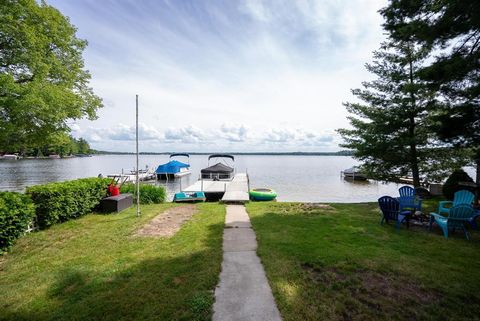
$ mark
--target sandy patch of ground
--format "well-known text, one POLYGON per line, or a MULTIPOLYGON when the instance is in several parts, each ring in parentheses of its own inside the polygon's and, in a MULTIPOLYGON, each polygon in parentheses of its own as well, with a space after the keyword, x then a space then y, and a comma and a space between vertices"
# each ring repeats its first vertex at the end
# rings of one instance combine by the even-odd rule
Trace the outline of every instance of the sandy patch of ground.
POLYGON ((317 203, 303 203, 299 206, 305 210, 309 211, 310 210, 320 209, 321 210, 335 210, 335 208, 327 204, 317 203))
POLYGON ((272 209, 276 214, 297 215, 327 215, 335 212, 336 210, 335 208, 327 204, 319 203, 291 203, 291 204, 279 206, 280 207, 272 207, 272 209))
POLYGON ((173 207, 158 215, 136 232, 136 236, 146 236, 169 237, 173 236, 180 229, 182 225, 192 217, 197 211, 197 207, 194 205, 185 205, 183 206, 173 207))

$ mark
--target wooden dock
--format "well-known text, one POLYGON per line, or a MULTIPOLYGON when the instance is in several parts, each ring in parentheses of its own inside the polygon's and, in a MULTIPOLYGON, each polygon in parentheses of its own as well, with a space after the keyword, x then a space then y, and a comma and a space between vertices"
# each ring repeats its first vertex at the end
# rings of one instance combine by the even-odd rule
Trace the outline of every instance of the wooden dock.
POLYGON ((231 181, 225 181, 199 180, 192 185, 182 190, 184 192, 196 192, 203 191, 208 199, 217 196, 222 202, 237 203, 244 203, 249 201, 249 181, 247 173, 237 173, 231 181))
POLYGON ((235 175, 232 181, 228 184, 224 195, 222 198, 222 202, 249 202, 249 184, 248 180, 249 180, 247 173, 240 173, 235 175))

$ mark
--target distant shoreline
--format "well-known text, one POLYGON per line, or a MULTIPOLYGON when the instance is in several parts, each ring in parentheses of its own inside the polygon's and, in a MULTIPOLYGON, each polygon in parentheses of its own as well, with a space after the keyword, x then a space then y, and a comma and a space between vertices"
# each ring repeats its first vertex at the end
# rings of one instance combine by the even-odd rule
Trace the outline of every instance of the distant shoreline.
MULTIPOLYGON (((234 155, 257 156, 353 156, 353 151, 340 151, 338 152, 230 152, 226 154, 234 155)), ((95 155, 136 155, 132 152, 120 152, 100 151, 96 151, 95 155)), ((174 152, 140 152, 139 155, 168 155, 174 152)), ((187 154, 192 155, 211 155, 217 153, 201 152, 187 152, 187 154)))

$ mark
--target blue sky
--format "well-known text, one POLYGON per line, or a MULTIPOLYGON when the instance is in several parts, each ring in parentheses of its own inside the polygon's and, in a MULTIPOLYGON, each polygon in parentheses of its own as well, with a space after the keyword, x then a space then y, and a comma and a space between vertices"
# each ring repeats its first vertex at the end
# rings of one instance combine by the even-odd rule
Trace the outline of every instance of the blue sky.
POLYGON ((47 2, 60 10, 78 29, 78 37, 88 40, 89 45, 84 54, 86 67, 92 74, 91 86, 104 101, 105 107, 99 111, 99 119, 92 121, 83 120, 72 123, 73 135, 85 137, 95 149, 125 151, 134 151, 134 136, 135 94, 140 94, 140 125, 141 151, 338 151, 339 138, 334 132, 336 128, 347 126, 346 112, 341 102, 352 100, 350 90, 371 77, 364 69, 364 64, 371 60, 371 52, 378 47, 383 38, 381 27, 382 20, 377 11, 386 4, 384 0, 212 1, 152 0, 148 1, 108 0, 51 0, 47 2))

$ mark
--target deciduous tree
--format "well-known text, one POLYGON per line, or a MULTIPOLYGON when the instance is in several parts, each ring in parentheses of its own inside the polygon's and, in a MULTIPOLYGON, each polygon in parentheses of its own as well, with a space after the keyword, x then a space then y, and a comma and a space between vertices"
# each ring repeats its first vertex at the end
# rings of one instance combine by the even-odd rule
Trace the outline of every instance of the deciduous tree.
POLYGON ((34 0, 2 0, 0 4, 0 150, 9 151, 23 151, 30 147, 42 146, 69 132, 67 121, 86 117, 90 119, 96 118, 96 110, 102 106, 101 99, 95 95, 89 86, 90 74, 85 68, 82 53, 88 43, 76 37, 76 28, 59 11, 43 1, 39 3, 34 0))

